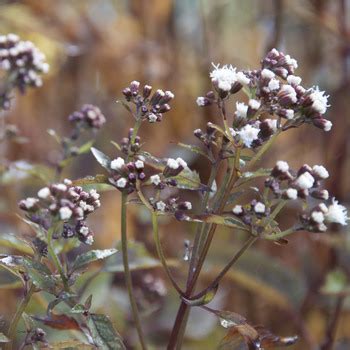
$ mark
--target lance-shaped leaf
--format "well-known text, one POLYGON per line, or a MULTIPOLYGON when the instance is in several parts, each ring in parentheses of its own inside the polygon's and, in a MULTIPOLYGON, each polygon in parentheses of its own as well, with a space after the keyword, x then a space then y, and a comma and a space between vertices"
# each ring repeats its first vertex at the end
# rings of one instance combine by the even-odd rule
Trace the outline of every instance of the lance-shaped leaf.
POLYGON ((79 324, 75 319, 64 314, 50 314, 49 316, 43 317, 31 316, 31 318, 42 323, 51 328, 58 330, 77 330, 81 331, 81 328, 79 324))
POLYGON ((121 350, 126 349, 124 345, 121 337, 114 328, 111 322, 107 316, 102 314, 90 314, 87 324, 91 332, 92 337, 96 346, 102 350, 121 350))
POLYGON ((92 146, 91 151, 92 153, 100 165, 106 169, 109 170, 110 165, 111 161, 109 157, 102 152, 93 147, 92 146))
POLYGON ((78 256, 74 262, 71 268, 72 272, 82 268, 86 266, 88 264, 97 260, 104 259, 116 253, 118 249, 106 249, 104 250, 92 250, 78 256))
POLYGON ((210 161, 211 161, 210 157, 199 147, 194 145, 186 144, 179 142, 176 144, 181 147, 189 150, 194 153, 199 154, 206 158, 210 161))
POLYGON ((250 181, 259 177, 265 177, 270 175, 272 169, 268 169, 262 168, 256 171, 252 172, 244 172, 240 178, 238 186, 240 186, 250 181))
POLYGON ((77 296, 76 294, 72 294, 65 292, 61 292, 56 299, 53 300, 48 304, 47 311, 48 314, 52 313, 53 309, 60 303, 63 301, 67 301, 77 296))
POLYGON ((0 246, 3 247, 14 249, 25 254, 33 255, 33 250, 28 243, 24 240, 20 239, 14 234, 4 234, 0 235, 0 246))
POLYGON ((49 350, 56 349, 56 350, 63 349, 67 350, 70 349, 89 350, 96 350, 95 346, 84 343, 79 340, 67 340, 63 341, 55 342, 50 342, 50 345, 46 347, 46 346, 41 347, 41 349, 45 350, 49 350))
POLYGON ((176 218, 181 221, 198 222, 202 222, 220 225, 235 228, 246 231, 249 231, 248 227, 242 222, 238 219, 231 216, 223 216, 214 214, 196 215, 188 215, 187 213, 181 212, 176 212, 175 215, 176 218))

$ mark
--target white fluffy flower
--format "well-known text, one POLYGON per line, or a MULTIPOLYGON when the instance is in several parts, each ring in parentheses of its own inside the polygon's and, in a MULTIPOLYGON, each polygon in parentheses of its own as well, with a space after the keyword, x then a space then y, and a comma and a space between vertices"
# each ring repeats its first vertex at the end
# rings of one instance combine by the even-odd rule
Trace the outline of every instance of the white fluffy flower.
POLYGON ((92 245, 93 241, 94 243, 94 239, 93 235, 89 235, 84 242, 85 244, 92 245))
POLYGON ((118 188, 125 188, 127 183, 127 180, 125 178, 121 178, 117 180, 116 184, 118 188))
POLYGON ((187 168, 187 164, 182 158, 178 157, 176 160, 180 167, 181 165, 184 169, 187 168))
POLYGON ((320 211, 314 211, 313 213, 312 211, 311 217, 313 221, 319 224, 323 223, 325 219, 324 214, 320 211))
POLYGON ((292 103, 296 103, 297 101, 297 97, 295 89, 290 85, 286 84, 284 85, 283 85, 279 93, 279 94, 284 95, 290 99, 292 103))
POLYGON ((276 162, 276 167, 279 171, 283 172, 287 172, 289 169, 289 164, 285 161, 284 161, 281 160, 276 162))
POLYGON ((207 105, 206 104, 207 101, 205 97, 198 97, 196 100, 197 105, 202 107, 207 105))
POLYGON ((65 206, 60 208, 59 213, 61 220, 69 220, 71 217, 73 212, 72 211, 69 207, 65 206))
POLYGON ((294 110, 290 109, 286 109, 285 111, 286 113, 286 117, 289 121, 290 120, 294 118, 294 110))
POLYGON ((240 71, 241 72, 237 72, 236 76, 237 80, 240 84, 245 85, 249 84, 250 80, 244 73, 240 71))
POLYGON ((213 63, 214 69, 210 74, 210 77, 213 83, 215 83, 218 87, 220 89, 227 92, 231 90, 232 86, 237 80, 236 68, 233 68, 231 65, 229 66, 226 65, 220 68, 220 65, 214 65, 213 63))
POLYGON ((287 82, 292 85, 298 85, 300 84, 302 80, 299 76, 289 75, 287 78, 287 82))
POLYGON ((324 131, 328 132, 329 131, 331 130, 332 126, 332 122, 328 120, 327 119, 324 125, 324 131))
POLYGON ((150 113, 148 116, 148 120, 151 124, 152 123, 156 122, 158 118, 157 117, 154 113, 150 113))
POLYGON ((313 167, 313 171, 314 175, 315 175, 321 179, 327 179, 329 177, 329 173, 325 167, 320 165, 316 165, 314 166, 313 167))
POLYGON ((268 84, 268 87, 270 91, 274 91, 279 89, 280 85, 280 81, 277 79, 274 78, 270 80, 268 84))
POLYGON ((286 195, 288 199, 292 200, 296 200, 298 197, 298 191, 296 189, 292 188, 288 188, 285 192, 286 195))
POLYGON ((270 70, 265 68, 265 70, 264 68, 261 72, 261 75, 262 77, 267 79, 271 79, 275 77, 275 73, 274 72, 270 70))
POLYGON ((248 105, 254 110, 258 110, 260 108, 261 104, 261 102, 255 99, 250 99, 248 105))
POLYGON ((258 135, 260 131, 260 129, 247 124, 239 131, 237 133, 240 137, 241 141, 243 142, 246 147, 250 148, 253 141, 257 139, 258 139, 258 135))
POLYGON ((236 116, 243 119, 247 117, 248 105, 247 105, 244 103, 240 102, 236 102, 236 113, 235 111, 236 116))
POLYGON ((28 209, 32 208, 38 201, 38 199, 30 197, 29 197, 25 199, 24 202, 25 207, 28 209))
POLYGON ((291 67, 295 69, 298 68, 298 64, 296 59, 290 57, 292 56, 288 55, 285 55, 285 60, 287 64, 291 66, 291 67))
POLYGON ((174 159, 170 158, 167 161, 167 166, 172 169, 178 169, 179 165, 178 161, 174 159))
POLYGON ((137 169, 143 169, 144 167, 144 162, 141 160, 137 160, 135 163, 136 170, 137 169))
POLYGON ((110 168, 114 170, 119 170, 124 166, 125 162, 123 158, 119 157, 116 159, 112 160, 110 164, 110 168))
POLYGON ((156 208, 159 212, 160 211, 164 212, 166 208, 166 204, 162 201, 158 201, 156 204, 156 208))
POLYGON ((40 189, 37 194, 39 198, 43 199, 47 199, 50 195, 51 193, 49 188, 47 187, 43 187, 45 188, 40 189))
POLYGON ((321 114, 324 114, 329 106, 328 103, 328 96, 327 94, 326 96, 324 91, 320 91, 318 87, 315 88, 311 90, 313 91, 311 92, 310 97, 313 103, 312 104, 312 108, 317 112, 321 114))
POLYGON ((301 189, 308 189, 312 188, 315 180, 313 176, 308 172, 305 172, 302 174, 296 179, 295 184, 301 189))
POLYGON ((332 204, 328 207, 328 211, 325 216, 326 220, 329 222, 337 223, 343 225, 347 225, 347 221, 349 220, 347 214, 347 209, 342 205, 338 204, 338 201, 333 198, 332 200, 332 204))
POLYGON ((157 173, 156 175, 152 175, 150 178, 151 183, 157 186, 158 185, 161 183, 161 180, 159 175, 157 173))
POLYGON ((239 215, 243 213, 243 209, 241 205, 235 205, 232 210, 232 211, 235 215, 239 215))
POLYGON ((254 206, 254 210, 256 213, 261 214, 265 212, 266 208, 264 204, 260 202, 257 202, 254 206))

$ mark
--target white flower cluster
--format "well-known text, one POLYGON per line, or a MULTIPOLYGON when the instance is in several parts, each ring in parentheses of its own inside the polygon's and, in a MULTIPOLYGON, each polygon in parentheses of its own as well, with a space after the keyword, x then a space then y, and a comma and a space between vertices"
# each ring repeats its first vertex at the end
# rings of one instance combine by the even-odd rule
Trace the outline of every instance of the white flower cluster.
POLYGON ((93 189, 88 192, 83 190, 81 186, 73 186, 71 181, 67 179, 62 183, 53 184, 50 186, 42 188, 37 192, 37 197, 31 197, 20 201, 19 207, 27 212, 30 219, 40 225, 47 230, 56 220, 60 220, 64 222, 64 226, 62 236, 66 238, 77 236, 83 242, 88 244, 93 241, 93 234, 89 229, 84 222, 88 215, 94 212, 101 204, 99 199, 100 195, 93 189))
POLYGON ((0 35, 0 69, 11 72, 15 75, 15 81, 13 82, 19 89, 24 90, 26 86, 40 87, 42 84, 41 74, 49 72, 49 66, 43 53, 30 41, 21 41, 17 35, 14 34, 0 35))
MULTIPOLYGON (((222 66, 213 64, 214 70, 211 70, 210 77, 214 85, 220 90, 225 92, 229 92, 233 87, 237 83, 241 85, 246 85, 250 83, 250 79, 241 71, 237 72, 237 69, 231 66, 226 65, 222 66)), ((196 101, 200 105, 205 101, 203 100, 196 101)))

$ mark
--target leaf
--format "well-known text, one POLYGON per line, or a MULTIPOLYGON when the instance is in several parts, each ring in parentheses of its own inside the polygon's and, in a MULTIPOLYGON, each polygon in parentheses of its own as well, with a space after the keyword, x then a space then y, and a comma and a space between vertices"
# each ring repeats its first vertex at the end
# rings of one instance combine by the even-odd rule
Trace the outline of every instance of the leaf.
POLYGON ((108 317, 106 315, 98 314, 90 314, 87 324, 91 331, 92 336, 96 346, 102 350, 111 350, 126 349, 123 343, 121 336, 117 333, 108 317))
POLYGON ((52 300, 48 305, 47 308, 47 312, 48 314, 52 313, 52 311, 57 305, 63 301, 68 301, 68 300, 73 298, 77 296, 77 295, 65 292, 61 292, 56 299, 52 300))
POLYGON ((112 145, 113 145, 120 151, 121 151, 121 147, 120 146, 117 142, 113 141, 110 141, 112 145))
POLYGON ((74 262, 72 266, 71 271, 75 271, 79 269, 92 262, 102 259, 104 259, 116 253, 118 249, 106 249, 104 250, 92 250, 78 256, 74 262))
POLYGON ((95 142, 95 140, 91 140, 89 141, 88 141, 81 146, 79 147, 78 152, 79 155, 87 153, 91 150, 92 147, 95 142))
POLYGON ((74 313, 81 314, 85 312, 86 310, 85 306, 82 304, 76 304, 70 311, 70 313, 74 313))
POLYGON ((329 295, 338 295, 343 293, 347 291, 348 290, 349 292, 349 287, 347 287, 347 278, 346 274, 342 271, 338 269, 337 269, 328 273, 324 284, 321 288, 321 292, 324 294, 329 295))
POLYGON ((199 154, 206 158, 210 161, 212 161, 211 160, 207 154, 199 147, 194 145, 186 144, 179 142, 178 141, 177 145, 186 149, 188 149, 192 152, 198 154, 199 154))
POLYGON ((234 228, 237 228, 241 230, 248 231, 248 229, 246 225, 238 219, 235 218, 230 216, 222 216, 213 214, 197 215, 188 215, 182 212, 178 212, 180 213, 176 213, 176 218, 181 221, 200 222, 210 223, 213 224, 222 225, 234 228))
POLYGON ((216 285, 216 287, 211 289, 207 292, 201 297, 197 299, 187 299, 183 297, 182 298, 186 303, 187 304, 191 306, 200 306, 205 305, 211 302, 214 298, 218 289, 219 285, 216 285))
POLYGON ((109 157, 102 152, 93 147, 92 146, 91 151, 95 158, 101 166, 108 170, 109 170, 110 165, 111 161, 109 157))
POLYGON ((94 346, 84 343, 79 340, 64 340, 66 341, 53 342, 49 343, 51 344, 46 346, 45 345, 41 347, 41 349, 46 350, 50 350, 54 349, 55 350, 62 349, 71 350, 75 349, 84 350, 96 350, 95 346, 94 346))
POLYGON ((10 339, 6 337, 3 333, 0 333, 0 343, 5 343, 10 342, 10 339))
POLYGON ((0 254, 0 266, 1 266, 16 276, 22 278, 21 273, 22 272, 23 273, 24 272, 23 259, 21 256, 2 254, 0 254))
POLYGON ((28 269, 28 274, 31 280, 36 287, 52 294, 55 294, 56 290, 56 281, 54 277, 49 275, 45 275, 41 273, 37 270, 32 269, 28 269))
POLYGON ((51 272, 49 268, 44 264, 36 260, 35 260, 28 258, 24 257, 26 258, 23 258, 23 263, 27 268, 28 269, 34 269, 38 271, 40 273, 46 275, 51 275, 51 272))
POLYGON ((18 238, 15 234, 4 234, 0 235, 0 246, 3 247, 14 249, 25 254, 33 255, 33 250, 26 241, 23 240, 18 238))
POLYGON ((41 322, 47 326, 54 329, 61 330, 81 330, 80 326, 76 320, 75 319, 64 314, 51 314, 50 316, 44 317, 30 316, 35 320, 41 322))
MULTIPOLYGON (((146 269, 149 269, 162 266, 160 261, 151 256, 142 243, 130 241, 128 245, 129 265, 131 271, 146 269)), ((121 254, 117 254, 107 261, 106 265, 104 267, 103 271, 110 272, 115 272, 124 273, 124 267, 121 254)), ((174 266, 175 262, 169 259, 167 262, 169 266, 174 266)), ((117 248, 120 246, 118 244, 117 248)))
POLYGON ((256 171, 252 172, 244 172, 241 177, 237 186, 240 186, 250 181, 259 177, 265 177, 270 175, 272 169, 268 169, 262 168, 256 171))

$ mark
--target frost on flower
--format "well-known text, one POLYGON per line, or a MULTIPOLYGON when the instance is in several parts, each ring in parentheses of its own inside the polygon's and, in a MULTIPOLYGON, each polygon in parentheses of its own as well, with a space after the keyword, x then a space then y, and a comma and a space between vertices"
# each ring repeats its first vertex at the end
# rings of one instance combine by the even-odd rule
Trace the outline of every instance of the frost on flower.
POLYGON ((336 223, 340 224, 344 226, 347 225, 347 221, 349 220, 347 214, 347 209, 342 205, 338 204, 338 201, 333 198, 332 200, 332 204, 328 207, 328 210, 325 216, 326 220, 329 222, 336 223))
POLYGON ((221 68, 219 64, 217 65, 213 64, 214 70, 210 73, 210 77, 213 83, 220 89, 227 92, 230 91, 233 85, 237 80, 237 76, 236 69, 231 66, 226 65, 222 67, 221 68))
POLYGON ((252 125, 247 124, 239 131, 237 133, 240 137, 241 140, 246 147, 250 148, 254 140, 258 139, 258 135, 260 131, 260 129, 252 126, 252 125))

